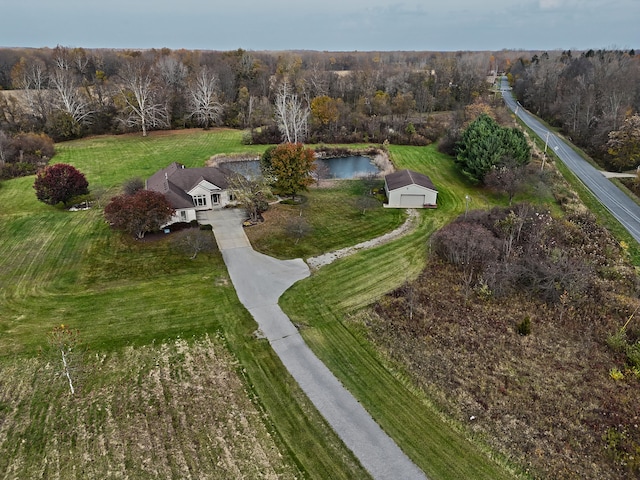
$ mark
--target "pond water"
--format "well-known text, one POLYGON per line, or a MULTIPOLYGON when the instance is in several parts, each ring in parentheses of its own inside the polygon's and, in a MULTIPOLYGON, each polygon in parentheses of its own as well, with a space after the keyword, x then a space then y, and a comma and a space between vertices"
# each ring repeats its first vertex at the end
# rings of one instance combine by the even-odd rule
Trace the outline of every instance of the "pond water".
POLYGON ((327 165, 329 170, 328 177, 338 179, 352 179, 374 174, 379 172, 378 167, 373 163, 369 157, 361 156, 351 156, 347 157, 333 158, 328 159, 318 160, 317 163, 327 165))
MULTIPOLYGON (((378 167, 373 163, 369 157, 361 156, 350 156, 344 157, 315 160, 320 165, 326 165, 328 169, 323 176, 324 178, 343 179, 351 179, 358 178, 379 172, 378 167)), ((250 178, 254 178, 260 175, 260 162, 257 160, 245 160, 241 161, 222 163, 226 168, 250 178)))

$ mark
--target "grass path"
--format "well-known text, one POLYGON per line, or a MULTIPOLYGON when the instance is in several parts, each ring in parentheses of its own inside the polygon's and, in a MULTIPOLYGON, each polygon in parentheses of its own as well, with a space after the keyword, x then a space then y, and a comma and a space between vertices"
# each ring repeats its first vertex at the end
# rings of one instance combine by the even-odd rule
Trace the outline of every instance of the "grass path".
POLYGON ((421 393, 414 390, 406 381, 401 372, 397 371, 373 350, 359 327, 349 321, 349 314, 370 304, 384 294, 398 287, 422 270, 427 254, 429 234, 465 210, 465 195, 471 195, 470 207, 481 202, 480 194, 464 183, 448 158, 437 153, 434 148, 391 147, 392 158, 398 168, 409 168, 429 175, 439 190, 438 209, 421 212, 419 225, 415 232, 398 240, 374 249, 361 252, 322 268, 311 277, 295 285, 281 299, 281 306, 294 322, 303 325, 302 335, 312 349, 329 367, 410 457, 432 479, 456 479, 460 478, 489 479, 512 478, 512 474, 466 439, 463 434, 444 421, 438 412, 421 393))

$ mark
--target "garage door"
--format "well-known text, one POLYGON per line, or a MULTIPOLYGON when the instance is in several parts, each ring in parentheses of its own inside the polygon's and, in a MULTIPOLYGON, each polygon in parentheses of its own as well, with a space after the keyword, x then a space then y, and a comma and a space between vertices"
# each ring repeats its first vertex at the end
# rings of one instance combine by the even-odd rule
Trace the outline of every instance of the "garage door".
POLYGON ((425 195, 406 194, 402 194, 400 200, 401 206, 410 208, 415 207, 423 207, 425 203, 425 195))

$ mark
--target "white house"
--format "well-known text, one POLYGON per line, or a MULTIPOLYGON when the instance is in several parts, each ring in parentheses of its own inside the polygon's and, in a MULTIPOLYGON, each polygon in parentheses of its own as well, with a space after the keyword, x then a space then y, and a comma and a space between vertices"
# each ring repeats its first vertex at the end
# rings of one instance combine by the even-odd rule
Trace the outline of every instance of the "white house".
POLYGON ((168 224, 176 222, 189 222, 193 220, 198 220, 198 212, 208 210, 222 208, 232 202, 232 196, 228 190, 228 176, 233 172, 219 167, 187 168, 181 164, 175 162, 154 174, 146 181, 146 189, 163 193, 176 212, 168 224))
POLYGON ((388 201, 385 207, 392 208, 435 208, 437 205, 437 196, 438 192, 428 176, 409 170, 401 170, 385 176, 385 189, 388 201))

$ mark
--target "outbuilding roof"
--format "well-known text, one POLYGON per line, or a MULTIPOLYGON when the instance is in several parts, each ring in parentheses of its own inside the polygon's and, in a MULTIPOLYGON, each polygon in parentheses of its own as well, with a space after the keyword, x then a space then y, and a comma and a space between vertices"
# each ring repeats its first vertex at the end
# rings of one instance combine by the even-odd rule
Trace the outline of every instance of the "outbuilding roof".
POLYGON ((432 190, 437 192, 437 190, 428 176, 411 170, 401 170, 385 176, 385 179, 388 189, 393 190, 411 185, 418 185, 432 190))
POLYGON ((223 190, 228 188, 228 182, 227 178, 231 171, 218 167, 186 168, 184 165, 174 162, 167 167, 153 174, 147 181, 146 189, 156 191, 164 194, 174 209, 193 207, 193 201, 191 196, 187 193, 204 180, 218 187, 223 190))

